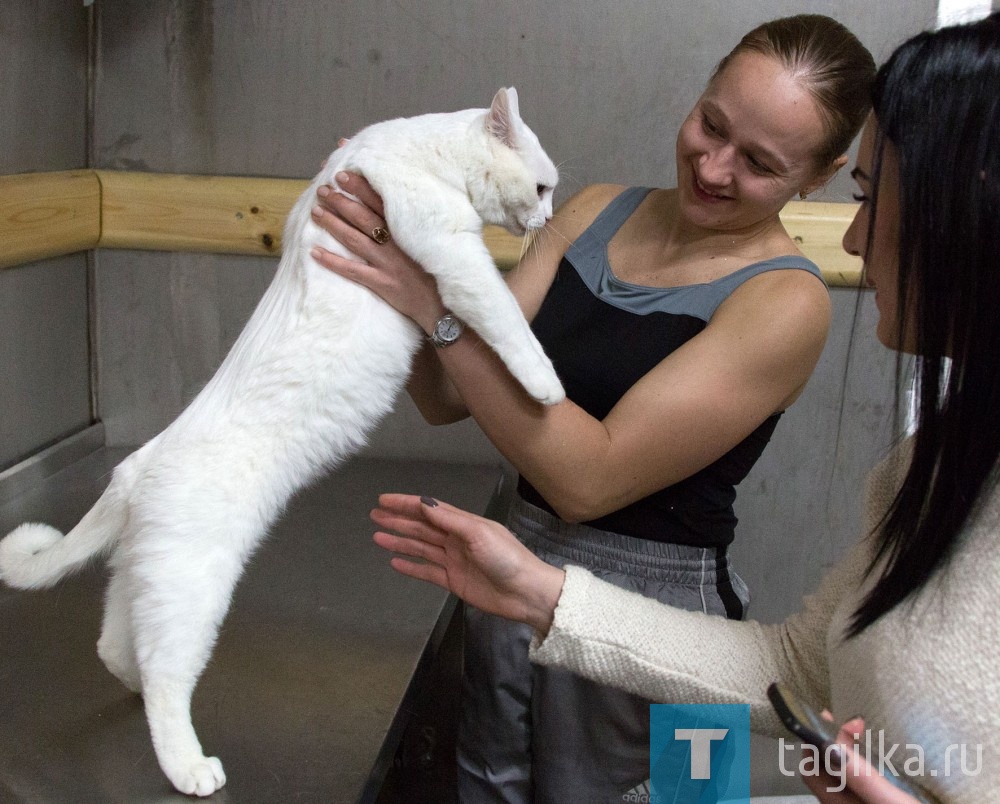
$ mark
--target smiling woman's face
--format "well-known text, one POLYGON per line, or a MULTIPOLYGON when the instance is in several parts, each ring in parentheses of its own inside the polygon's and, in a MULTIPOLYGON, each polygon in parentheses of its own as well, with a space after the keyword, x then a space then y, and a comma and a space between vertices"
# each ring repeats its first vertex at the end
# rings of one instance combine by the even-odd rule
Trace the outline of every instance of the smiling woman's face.
POLYGON ((676 146, 680 214, 689 222, 708 229, 737 230, 772 219, 793 196, 819 187, 838 165, 818 170, 815 156, 823 146, 826 133, 817 104, 807 89, 774 58, 753 52, 738 54, 710 83, 679 131, 676 146))
POLYGON ((889 349, 915 354, 915 318, 912 304, 904 320, 903 333, 901 337, 897 310, 898 298, 900 200, 899 195, 899 166, 894 146, 884 137, 877 202, 877 213, 874 228, 871 219, 871 203, 873 166, 875 153, 876 124, 874 117, 870 117, 862 133, 856 165, 851 174, 858 185, 860 193, 856 198, 862 203, 843 239, 843 247, 848 253, 865 258, 864 273, 866 283, 876 291, 876 303, 880 316, 876 332, 879 341, 889 349))

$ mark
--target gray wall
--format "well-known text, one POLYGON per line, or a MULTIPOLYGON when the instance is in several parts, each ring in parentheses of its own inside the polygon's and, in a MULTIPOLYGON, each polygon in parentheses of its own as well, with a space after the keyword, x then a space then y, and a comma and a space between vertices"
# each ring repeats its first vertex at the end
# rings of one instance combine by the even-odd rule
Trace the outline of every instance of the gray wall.
MULTIPOLYGON (((86 273, 86 256, 75 255, 0 271, 0 471, 41 448, 87 425, 90 421, 86 273)), ((0 174, 71 169, 85 165, 86 87, 86 13, 80 0, 39 0, 29 3, 7 3, 0 20, 0 174)))

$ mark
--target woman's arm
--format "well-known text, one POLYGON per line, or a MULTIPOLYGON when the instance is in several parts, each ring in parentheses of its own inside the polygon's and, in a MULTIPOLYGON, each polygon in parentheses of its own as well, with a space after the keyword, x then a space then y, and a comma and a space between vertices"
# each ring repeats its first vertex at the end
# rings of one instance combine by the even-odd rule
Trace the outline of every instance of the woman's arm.
POLYGON ((578 567, 555 568, 538 559, 501 525, 428 498, 390 494, 382 495, 371 517, 380 529, 373 538, 378 545, 397 554, 391 564, 398 572, 441 586, 477 608, 531 625, 537 632, 530 651, 533 661, 559 666, 601 683, 619 687, 654 700, 699 703, 750 703, 753 729, 776 735, 785 733, 766 696, 767 685, 782 678, 805 700, 818 708, 829 707, 826 635, 834 608, 858 581, 867 554, 857 549, 826 577, 816 595, 806 599, 802 611, 779 626, 731 621, 720 617, 677 609, 607 583, 578 567))
MULTIPOLYGON (((788 736, 765 695, 768 684, 779 678, 817 708, 830 706, 826 641, 833 611, 844 596, 854 593, 871 553, 859 545, 825 577, 817 593, 806 599, 802 610, 782 624, 768 626, 680 610, 599 580, 585 570, 570 566, 564 571, 542 562, 499 524, 429 498, 385 494, 371 517, 381 529, 373 537, 378 545, 397 554, 391 565, 403 574, 439 585, 481 610, 530 625, 537 631, 530 650, 534 662, 562 667, 600 683, 615 686, 658 702, 750 704, 752 729, 774 736, 788 736)), ((841 776, 807 776, 803 781, 824 803, 913 804, 917 802, 868 769, 865 758, 850 748, 850 731, 861 731, 864 723, 857 719, 843 726, 839 741, 843 746, 841 776)))
MULTIPOLYGON (((368 287, 417 323, 425 333, 430 333, 438 319, 446 312, 432 277, 391 241, 379 246, 366 233, 385 225, 382 201, 366 181, 354 174, 342 173, 337 178, 339 186, 357 197, 362 203, 321 187, 320 203, 313 211, 314 220, 365 262, 361 263, 321 250, 313 256, 320 264, 368 287)), ((583 190, 564 204, 546 227, 535 235, 519 264, 504 277, 527 319, 532 320, 540 306, 568 246, 590 223, 607 201, 623 188, 598 184, 583 190)), ((431 424, 447 424, 467 417, 469 413, 464 401, 439 359, 439 350, 428 343, 416 354, 407 389, 424 418, 431 424)), ((472 360, 483 350, 491 351, 476 337, 470 352, 472 360)), ((464 341, 474 340, 466 333, 447 351, 466 351, 464 341)), ((494 370, 506 374, 506 368, 498 363, 494 370)))
MULTIPOLYGON (((707 327, 637 382, 603 420, 596 419, 570 400, 544 408, 528 397, 492 351, 470 330, 454 344, 422 359, 439 361, 441 370, 428 371, 424 361, 419 366, 438 384, 446 376, 468 410, 495 446, 567 521, 587 521, 610 513, 689 476, 718 459, 775 412, 783 409, 801 390, 820 356, 830 320, 829 297, 822 283, 805 271, 778 271, 761 274, 745 283, 720 306, 707 327)), ((558 219, 516 270, 509 281, 529 319, 536 313, 568 243, 621 188, 601 186, 584 191, 561 210, 558 219)), ((358 243, 344 243, 371 266, 321 254, 320 263, 366 285, 428 330, 443 310, 439 299, 429 301, 426 283, 400 280, 395 265, 385 266, 378 246, 362 234, 358 243)), ((338 239, 355 225, 363 229, 373 221, 352 219, 357 209, 337 200, 338 211, 350 221, 323 222, 338 239)))
POLYGON ((564 572, 538 559, 502 525, 430 498, 385 493, 379 497, 379 507, 371 512, 371 518, 380 527, 392 532, 380 531, 373 536, 377 545, 401 555, 421 559, 420 563, 394 557, 391 565, 401 573, 440 586, 481 610, 530 625, 543 635, 549 629, 563 583, 564 572))
POLYGON ((822 350, 829 321, 829 298, 823 285, 804 271, 766 273, 747 282, 724 303, 704 330, 642 377, 601 421, 570 401, 543 408, 531 401, 473 334, 460 349, 446 349, 438 356, 468 408, 491 441, 549 503, 562 519, 573 522, 596 519, 690 476, 722 456, 775 412, 783 409, 806 382, 822 350))

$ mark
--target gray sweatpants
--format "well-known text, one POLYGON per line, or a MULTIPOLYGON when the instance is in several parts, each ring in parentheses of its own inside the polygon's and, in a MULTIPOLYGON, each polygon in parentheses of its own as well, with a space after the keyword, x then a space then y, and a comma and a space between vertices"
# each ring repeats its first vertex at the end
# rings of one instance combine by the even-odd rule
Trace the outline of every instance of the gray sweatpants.
MULTIPOLYGON (((459 798, 465 804, 500 802, 570 804, 625 801, 649 779, 649 701, 616 689, 599 685, 568 672, 530 664, 526 653, 533 630, 466 606, 462 714, 457 750, 459 798)), ((750 600, 745 584, 730 570, 723 551, 649 541, 564 522, 515 496, 507 520, 508 527, 539 557, 556 566, 571 564, 585 567, 604 580, 676 607, 739 618, 750 600)))

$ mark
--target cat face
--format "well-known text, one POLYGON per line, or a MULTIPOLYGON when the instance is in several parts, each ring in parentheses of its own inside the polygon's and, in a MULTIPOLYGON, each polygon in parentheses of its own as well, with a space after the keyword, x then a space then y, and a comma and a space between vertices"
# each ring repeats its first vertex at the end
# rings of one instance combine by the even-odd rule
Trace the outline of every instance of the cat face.
POLYGON ((522 123, 517 151, 527 170, 528 177, 526 197, 533 188, 534 194, 532 198, 526 199, 518 211, 518 223, 526 229, 542 228, 551 218, 553 213, 552 200, 555 187, 558 181, 558 172, 551 160, 542 148, 535 134, 522 123))
POLYGON ((486 115, 486 128, 488 136, 493 140, 492 159, 483 176, 482 209, 473 201, 485 222, 502 226, 517 235, 542 227, 551 219, 553 192, 558 180, 558 171, 541 146, 536 135, 524 124, 519 115, 516 89, 500 89, 486 115))

